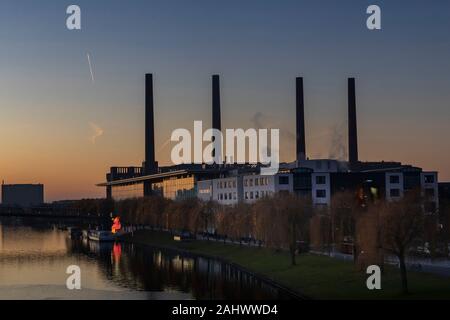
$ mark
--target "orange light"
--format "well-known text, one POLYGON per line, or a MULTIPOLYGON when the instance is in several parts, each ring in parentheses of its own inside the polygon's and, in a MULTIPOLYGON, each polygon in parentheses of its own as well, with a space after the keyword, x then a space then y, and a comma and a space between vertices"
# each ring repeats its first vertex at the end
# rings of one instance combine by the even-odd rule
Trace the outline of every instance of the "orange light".
POLYGON ((119 217, 115 217, 113 220, 112 230, 111 230, 113 234, 114 234, 121 230, 121 226, 120 219, 119 217))

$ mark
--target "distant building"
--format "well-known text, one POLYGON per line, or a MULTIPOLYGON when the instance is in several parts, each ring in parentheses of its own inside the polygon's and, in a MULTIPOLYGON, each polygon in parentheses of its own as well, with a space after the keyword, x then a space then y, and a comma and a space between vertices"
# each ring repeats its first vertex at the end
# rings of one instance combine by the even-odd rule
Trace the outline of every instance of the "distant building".
POLYGON ((2 206, 24 207, 25 208, 40 205, 44 203, 44 186, 41 184, 2 184, 2 206))

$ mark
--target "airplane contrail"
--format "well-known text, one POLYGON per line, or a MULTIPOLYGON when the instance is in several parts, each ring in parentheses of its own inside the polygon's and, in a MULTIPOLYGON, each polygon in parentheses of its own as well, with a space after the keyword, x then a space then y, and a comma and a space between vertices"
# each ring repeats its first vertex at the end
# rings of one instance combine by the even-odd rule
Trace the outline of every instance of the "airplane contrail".
POLYGON ((87 53, 87 57, 90 71, 91 79, 91 80, 94 85, 95 81, 92 67, 89 53, 87 53))
POLYGON ((162 144, 158 150, 158 152, 162 151, 163 149, 172 142, 171 139, 166 140, 163 144, 162 144))
POLYGON ((100 126, 95 123, 91 122, 89 122, 89 124, 91 128, 92 132, 92 136, 88 139, 90 140, 92 144, 95 144, 97 138, 103 135, 104 131, 100 126))

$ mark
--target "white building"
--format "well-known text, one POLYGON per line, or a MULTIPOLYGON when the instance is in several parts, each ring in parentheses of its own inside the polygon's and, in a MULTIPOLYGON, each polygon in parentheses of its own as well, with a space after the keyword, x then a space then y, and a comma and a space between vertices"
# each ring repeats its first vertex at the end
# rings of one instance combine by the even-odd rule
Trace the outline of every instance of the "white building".
POLYGON ((266 196, 271 196, 279 192, 293 192, 293 176, 289 173, 280 173, 271 176, 265 175, 252 175, 238 176, 208 180, 198 181, 197 186, 197 190, 198 198, 204 201, 210 201, 212 200, 224 205, 234 205, 240 202, 251 203, 266 196))

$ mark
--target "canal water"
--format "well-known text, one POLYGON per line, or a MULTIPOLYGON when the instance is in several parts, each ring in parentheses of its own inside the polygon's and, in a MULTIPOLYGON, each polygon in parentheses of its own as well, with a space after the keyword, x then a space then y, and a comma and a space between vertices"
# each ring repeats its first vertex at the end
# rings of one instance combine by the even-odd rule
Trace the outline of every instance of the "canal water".
MULTIPOLYGON (((149 299, 153 300, 198 299, 290 299, 289 294, 265 282, 234 267, 220 261, 128 244, 122 243, 102 243, 70 238, 62 223, 45 219, 21 218, 0 218, 0 299, 149 299), (67 290, 66 281, 69 276, 66 272, 67 266, 76 265, 81 268, 81 290, 67 290)), ((87 225, 79 221, 72 221, 70 225, 87 225)))

